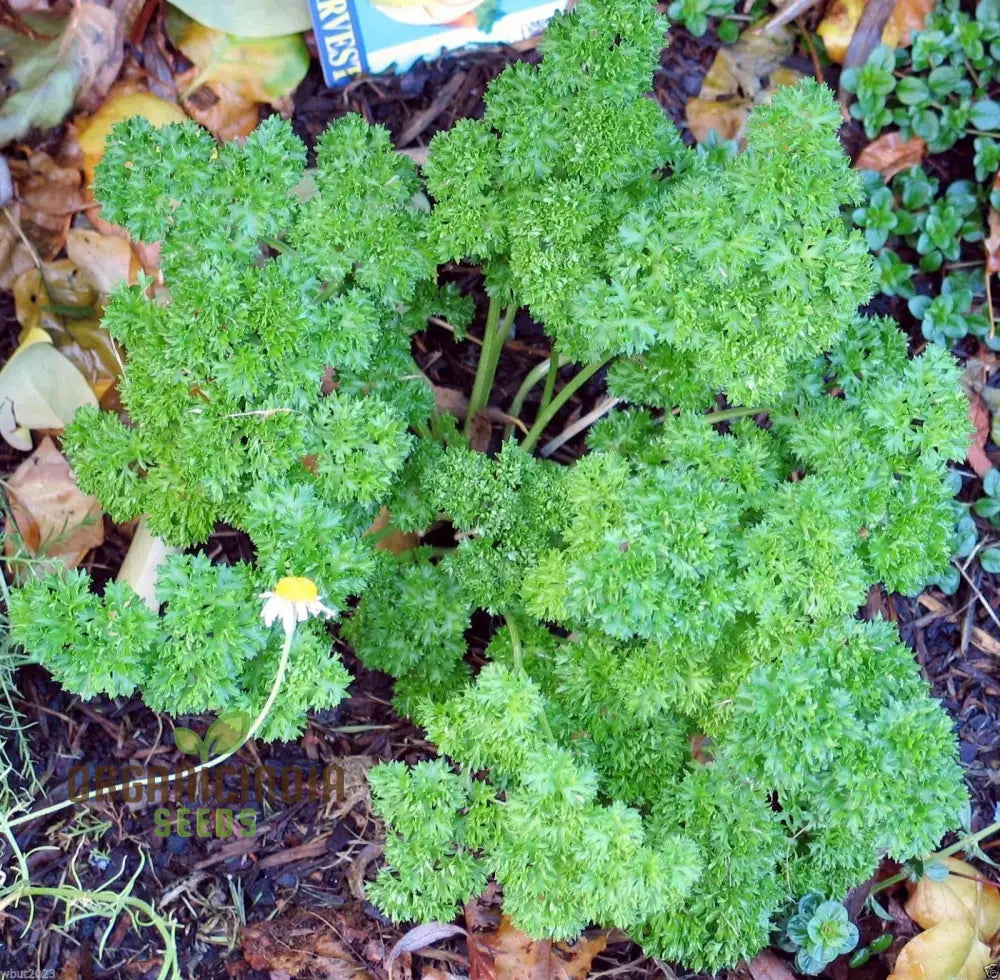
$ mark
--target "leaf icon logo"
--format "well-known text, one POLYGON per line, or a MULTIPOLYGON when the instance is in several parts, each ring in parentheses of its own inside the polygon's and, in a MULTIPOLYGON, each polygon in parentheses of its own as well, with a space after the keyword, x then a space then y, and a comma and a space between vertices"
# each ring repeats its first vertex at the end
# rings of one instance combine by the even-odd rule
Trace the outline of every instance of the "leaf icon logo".
POLYGON ((205 742, 209 755, 220 754, 231 750, 237 747, 242 743, 250 729, 251 723, 250 715, 242 711, 234 710, 222 713, 210 727, 205 737, 205 742))
POLYGON ((177 747, 184 754, 198 756, 200 761, 207 761, 208 745, 191 729, 184 727, 177 727, 174 731, 174 740, 177 747))
POLYGON ((174 728, 174 740, 177 747, 184 754, 197 756, 201 763, 208 762, 212 756, 225 753, 241 745, 250 729, 251 723, 250 715, 242 711, 235 710, 222 713, 211 725, 203 739, 191 729, 184 727, 174 728))

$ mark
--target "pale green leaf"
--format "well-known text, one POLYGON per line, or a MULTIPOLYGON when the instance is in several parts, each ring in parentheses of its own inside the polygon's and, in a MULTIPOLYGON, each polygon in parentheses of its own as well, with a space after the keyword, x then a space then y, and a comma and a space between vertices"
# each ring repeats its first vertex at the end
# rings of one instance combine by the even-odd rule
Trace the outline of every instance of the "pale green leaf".
POLYGON ((208 27, 242 37, 270 37, 307 31, 312 27, 307 0, 178 0, 173 5, 195 20, 208 27))
POLYGON ((18 446, 11 435, 13 429, 10 424, 31 429, 63 429, 73 417, 77 409, 84 405, 97 405, 97 399, 81 373, 68 359, 50 344, 37 343, 23 349, 10 359, 0 372, 0 403, 9 406, 13 414, 13 420, 7 410, 0 415, 0 434, 12 445, 18 446))

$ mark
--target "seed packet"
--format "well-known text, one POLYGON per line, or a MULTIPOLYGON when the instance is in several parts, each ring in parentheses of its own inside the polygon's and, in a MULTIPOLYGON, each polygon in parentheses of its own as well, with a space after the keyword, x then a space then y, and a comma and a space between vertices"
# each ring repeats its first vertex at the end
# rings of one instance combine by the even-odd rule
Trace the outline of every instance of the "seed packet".
POLYGON ((331 87, 340 86, 359 73, 379 73, 393 68, 402 72, 420 58, 433 59, 443 51, 452 51, 478 44, 515 43, 539 33, 553 14, 566 6, 566 0, 308 0, 325 81, 331 87))

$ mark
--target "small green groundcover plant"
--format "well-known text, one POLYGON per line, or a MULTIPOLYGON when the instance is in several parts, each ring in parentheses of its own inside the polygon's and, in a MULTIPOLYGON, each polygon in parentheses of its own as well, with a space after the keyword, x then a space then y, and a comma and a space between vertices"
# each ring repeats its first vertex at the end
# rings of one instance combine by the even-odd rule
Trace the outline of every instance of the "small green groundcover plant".
MULTIPOLYGON (((966 796, 952 726, 891 623, 854 618, 873 583, 913 594, 946 567, 956 545, 947 461, 964 458, 971 428, 953 357, 937 344, 913 360, 895 323, 855 312, 873 295, 877 276, 863 236, 842 217, 864 194, 836 139, 840 116, 829 91, 811 82, 782 90, 751 119, 744 153, 700 154, 686 147, 650 93, 665 24, 646 0, 584 0, 548 27, 540 66, 512 64, 488 88, 485 115, 434 137, 422 180, 381 129, 348 116, 319 139, 313 194, 298 193, 306 154, 285 123, 270 119, 241 146, 218 147, 192 124, 154 130, 138 119, 118 127, 95 184, 107 218, 161 243, 167 293, 123 285, 110 299, 105 324, 128 353, 121 393, 128 417, 82 410, 64 440, 81 485, 119 522, 142 515, 169 544, 195 546, 221 521, 250 535, 256 561, 224 566, 196 553, 171 558, 158 578, 159 615, 119 583, 97 595, 82 571, 48 576, 14 593, 13 635, 66 686, 82 694, 140 692, 151 707, 174 712, 260 709, 274 675, 279 642, 261 627, 255 597, 284 574, 313 578, 363 664, 394 675, 396 709, 424 727, 439 757, 413 766, 388 762, 370 773, 374 801, 386 824, 385 864, 369 895, 393 919, 445 919, 496 878, 513 922, 533 937, 569 938, 592 923, 629 930, 650 955, 713 971, 755 954, 811 892, 835 901, 874 872, 883 854, 900 861, 927 853, 957 821, 966 796), (486 404, 513 313, 525 307, 553 341, 553 366, 526 435, 509 437, 495 456, 471 451, 457 426, 436 413, 428 384, 410 357, 410 337, 435 313, 462 327, 473 315, 469 302, 435 283, 439 264, 458 260, 480 266, 490 301, 469 418, 486 404), (582 383, 603 368, 620 407, 590 429, 587 454, 565 467, 536 454, 541 432, 582 383), (392 531, 434 532, 434 543, 397 555, 377 548, 371 522, 386 507, 392 531), (469 657, 469 621, 476 609, 493 615, 489 646, 469 657)), ((302 729, 307 708, 336 704, 350 679, 316 621, 300 626, 265 738, 290 738, 302 729)), ((796 933, 812 964, 846 949, 854 932, 826 905, 796 933)))

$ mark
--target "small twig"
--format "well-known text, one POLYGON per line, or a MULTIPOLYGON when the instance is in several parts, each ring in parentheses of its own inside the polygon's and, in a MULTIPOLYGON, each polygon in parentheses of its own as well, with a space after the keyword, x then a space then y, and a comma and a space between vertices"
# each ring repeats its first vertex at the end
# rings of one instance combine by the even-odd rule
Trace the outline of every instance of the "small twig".
POLYGON ((566 427, 560 434, 549 441, 539 451, 540 457, 547 457, 551 455, 579 433, 604 416, 622 401, 619 397, 607 398, 591 411, 566 427))
POLYGON ((814 76, 821 85, 824 81, 824 77, 821 64, 819 58, 811 33, 806 27, 801 17, 798 17, 795 22, 802 32, 802 38, 808 50, 813 66, 814 76))
POLYGON ((445 109, 463 86, 466 76, 465 72, 459 71, 449 80, 434 99, 428 108, 416 114, 402 132, 397 141, 397 147, 405 147, 416 139, 445 109))
MULTIPOLYGON (((895 0, 871 0, 864 7, 859 21, 847 49, 843 64, 844 69, 862 66, 879 43, 884 29, 895 5, 895 0)), ((850 94, 841 86, 838 98, 842 106, 846 105, 850 94)))
MULTIPOLYGON (((435 316, 429 316, 428 322, 441 327, 457 335, 461 330, 442 318, 435 316)), ((480 346, 482 346, 483 341, 473 335, 468 334, 464 339, 480 346)))
MULTIPOLYGON (((986 299, 986 307, 989 323, 989 339, 995 338, 995 331, 996 327, 992 304, 992 295, 991 284, 992 274, 990 270, 989 262, 987 261, 984 267, 984 275, 986 299)), ((988 259, 988 246, 985 246, 988 259)))
POLYGON ((1000 619, 993 610, 990 604, 971 577, 969 576, 964 567, 957 562, 954 562, 955 566, 966 581, 987 612, 994 624, 1000 627, 1000 619))
POLYGON ((2 208, 5 217, 28 250, 36 267, 41 269, 42 265, 42 260, 33 246, 24 233, 18 221, 15 220, 5 204, 2 208))
POLYGON ((795 20, 816 5, 820 0, 791 0, 774 15, 762 28, 762 33, 771 33, 795 20))
POLYGON ((608 969, 589 974, 590 980, 595 980, 598 978, 615 976, 636 968, 647 961, 647 957, 643 956, 630 962, 608 969))

